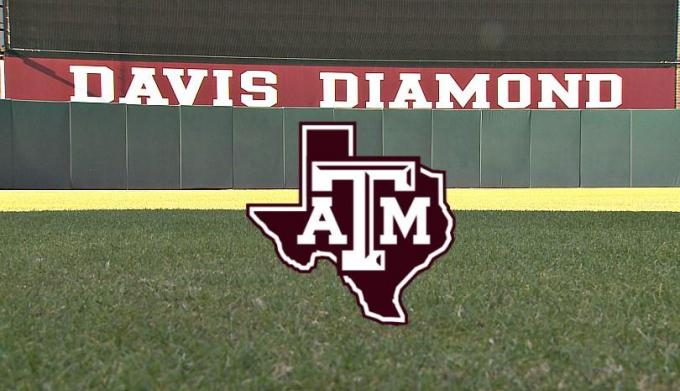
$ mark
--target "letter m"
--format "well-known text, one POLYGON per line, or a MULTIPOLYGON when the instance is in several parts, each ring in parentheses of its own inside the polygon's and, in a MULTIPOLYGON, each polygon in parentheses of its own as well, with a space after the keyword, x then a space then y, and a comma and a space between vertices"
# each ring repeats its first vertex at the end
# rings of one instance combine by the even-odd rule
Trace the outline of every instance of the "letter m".
POLYGON ((430 245, 430 237, 427 231, 427 210, 430 205, 430 199, 426 197, 415 197, 405 215, 394 197, 385 197, 380 199, 380 204, 383 209, 383 233, 380 237, 380 243, 384 245, 397 245, 397 237, 394 231, 395 221, 405 239, 415 223, 416 227, 416 232, 413 238, 413 244, 418 245, 430 245))

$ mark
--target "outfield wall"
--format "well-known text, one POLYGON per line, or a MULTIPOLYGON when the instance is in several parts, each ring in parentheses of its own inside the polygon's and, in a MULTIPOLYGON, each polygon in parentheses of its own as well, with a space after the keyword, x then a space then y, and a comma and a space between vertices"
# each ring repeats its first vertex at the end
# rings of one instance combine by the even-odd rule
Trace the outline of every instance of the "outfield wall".
POLYGON ((156 106, 16 101, 0 100, 0 188, 29 189, 120 189, 293 188, 298 185, 298 125, 300 121, 356 121, 358 126, 358 155, 418 155, 426 165, 447 171, 447 186, 453 187, 611 187, 680 186, 680 111, 672 110, 501 110, 400 110, 241 108, 186 106, 156 106))
POLYGON ((203 105, 243 107, 308 107, 312 108, 429 109, 675 109, 675 69, 669 66, 591 67, 529 67, 421 67, 335 65, 245 64, 137 60, 33 57, 6 55, 5 60, 6 99, 67 102, 169 105, 203 105))

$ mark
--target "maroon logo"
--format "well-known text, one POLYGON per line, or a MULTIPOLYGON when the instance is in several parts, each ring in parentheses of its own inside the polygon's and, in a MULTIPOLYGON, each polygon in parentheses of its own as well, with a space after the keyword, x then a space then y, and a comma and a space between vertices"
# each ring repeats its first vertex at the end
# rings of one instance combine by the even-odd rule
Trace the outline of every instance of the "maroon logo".
POLYGON ((392 324, 405 324, 408 320, 402 301, 403 290, 417 275, 430 267, 436 258, 445 253, 454 241, 455 219, 446 202, 444 173, 432 170, 420 164, 419 157, 358 157, 355 153, 356 128, 354 123, 300 123, 300 202, 296 205, 248 205, 247 215, 275 245, 277 253, 284 264, 300 272, 312 272, 319 259, 328 259, 335 265, 339 277, 355 296, 364 316, 378 322, 392 324))

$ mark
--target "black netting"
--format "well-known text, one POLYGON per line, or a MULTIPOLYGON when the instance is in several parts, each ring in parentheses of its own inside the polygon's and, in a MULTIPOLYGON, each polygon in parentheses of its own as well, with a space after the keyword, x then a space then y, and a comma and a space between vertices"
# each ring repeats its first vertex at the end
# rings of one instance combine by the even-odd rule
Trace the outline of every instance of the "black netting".
POLYGON ((66 51, 201 56, 267 57, 280 58, 436 61, 462 62, 467 61, 495 62, 510 61, 574 61, 655 62, 675 60, 677 0, 342 0, 9 0, 11 49, 36 49, 44 51, 66 51))

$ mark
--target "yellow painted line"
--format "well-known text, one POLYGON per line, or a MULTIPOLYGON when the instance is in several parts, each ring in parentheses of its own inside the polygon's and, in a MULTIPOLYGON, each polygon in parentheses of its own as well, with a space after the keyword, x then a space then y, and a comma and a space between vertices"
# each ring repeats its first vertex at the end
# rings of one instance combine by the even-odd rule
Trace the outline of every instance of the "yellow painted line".
POLYGON ((14 191, 0 191, 0 211, 40 211, 63 210, 108 210, 153 209, 181 209, 210 210, 217 209, 234 210, 245 209, 246 203, 290 203, 297 202, 297 190, 191 190, 187 191, 163 190, 136 190, 132 191, 116 190, 108 190, 20 191, 14 191))
MULTIPOLYGON (((169 191, 23 191, 0 190, 0 211, 40 211, 161 209, 224 210, 241 210, 249 203, 293 203, 297 201, 297 190, 221 190, 169 191)), ((448 201, 454 210, 581 211, 665 211, 680 212, 680 188, 635 188, 583 189, 452 189, 447 192, 448 201)))
POLYGON ((680 188, 599 188, 593 189, 571 188, 569 189, 461 189, 449 190, 447 196, 449 203, 454 210, 506 210, 529 211, 655 211, 680 212, 680 188))

